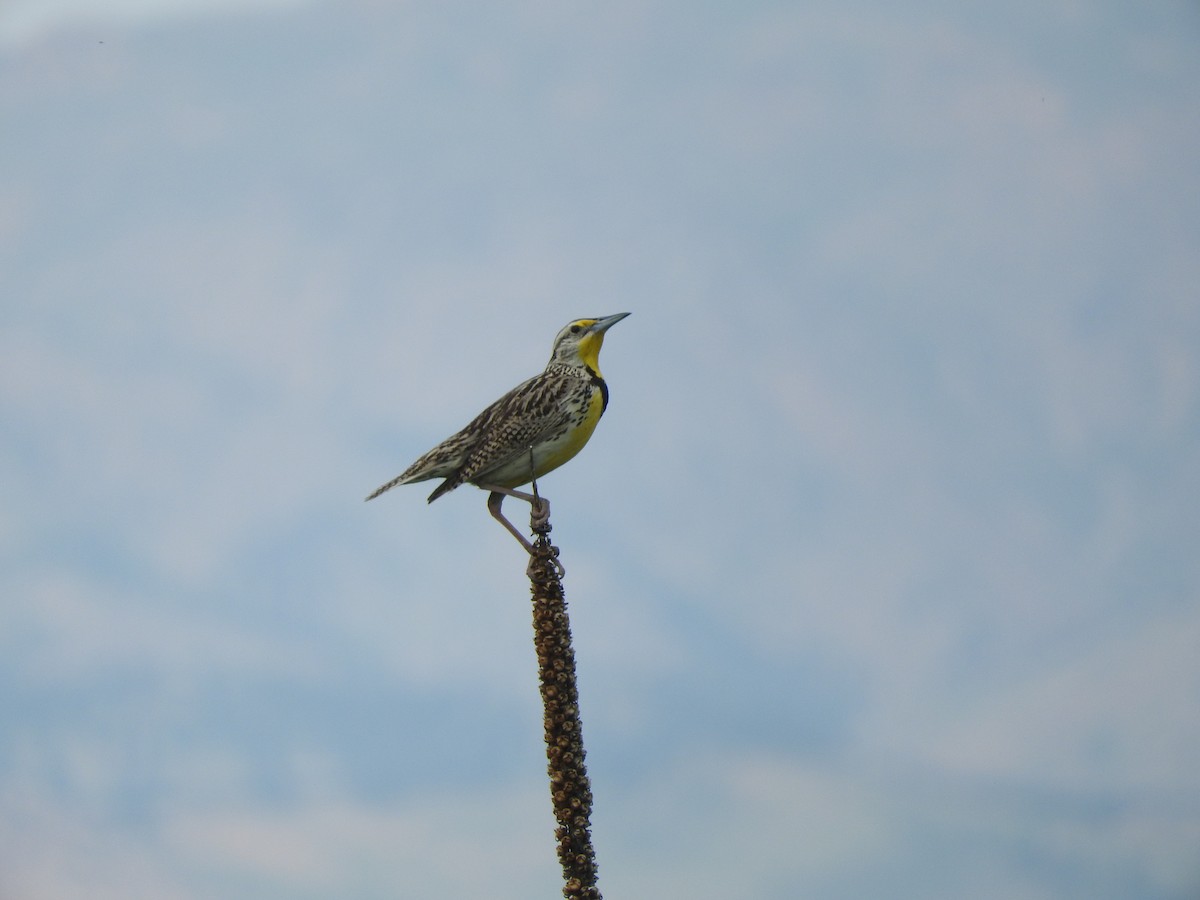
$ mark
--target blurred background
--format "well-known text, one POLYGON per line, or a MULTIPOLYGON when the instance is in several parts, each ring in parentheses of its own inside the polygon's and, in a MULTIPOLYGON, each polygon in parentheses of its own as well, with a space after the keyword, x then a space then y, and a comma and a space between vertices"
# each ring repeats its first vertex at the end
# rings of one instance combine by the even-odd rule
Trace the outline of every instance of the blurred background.
POLYGON ((429 483, 361 499, 547 361, 553 336, 569 319, 628 311, 601 355, 613 402, 589 447, 539 485, 551 499, 575 633, 602 891, 616 898, 1052 898, 1196 900, 1200 879, 1200 8, 1194 2, 759 2, 560 3, 8 0, 0 13, 0 894, 2 899, 559 897, 523 553, 468 487, 426 506, 429 483))

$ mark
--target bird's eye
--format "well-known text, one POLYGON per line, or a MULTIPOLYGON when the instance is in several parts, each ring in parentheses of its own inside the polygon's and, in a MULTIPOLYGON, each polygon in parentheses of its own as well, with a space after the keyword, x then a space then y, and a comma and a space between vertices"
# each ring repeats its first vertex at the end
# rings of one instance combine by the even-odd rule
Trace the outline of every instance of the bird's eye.
POLYGON ((581 330, 581 325, 575 324, 570 327, 571 334, 578 334, 581 330))

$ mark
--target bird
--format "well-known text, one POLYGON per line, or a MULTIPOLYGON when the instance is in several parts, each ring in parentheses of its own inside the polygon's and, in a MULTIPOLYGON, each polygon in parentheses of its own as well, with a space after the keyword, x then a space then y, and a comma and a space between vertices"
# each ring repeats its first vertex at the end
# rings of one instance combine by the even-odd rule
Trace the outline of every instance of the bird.
POLYGON ((609 389, 599 370, 598 357, 607 330, 630 314, 620 313, 604 317, 575 319, 562 328, 554 339, 550 360, 543 372, 521 383, 487 407, 464 428, 423 454, 399 475, 377 488, 365 498, 368 502, 396 486, 438 478, 444 479, 428 497, 430 503, 461 485, 469 483, 489 492, 488 510, 533 556, 534 548, 527 538, 502 514, 501 507, 506 495, 530 502, 536 517, 545 522, 549 514, 549 503, 537 493, 536 480, 572 459, 589 440, 609 401, 609 389), (532 494, 515 489, 530 482, 534 486, 532 494))

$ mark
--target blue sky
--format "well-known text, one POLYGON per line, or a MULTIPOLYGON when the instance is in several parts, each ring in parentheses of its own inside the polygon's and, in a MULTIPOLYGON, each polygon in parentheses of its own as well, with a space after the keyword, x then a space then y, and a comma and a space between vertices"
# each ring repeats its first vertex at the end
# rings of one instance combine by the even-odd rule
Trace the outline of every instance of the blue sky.
POLYGON ((575 633, 603 892, 611 898, 1194 898, 1200 890, 1200 554, 1200 253, 1200 14, 1191 3, 908 4, 455 3, 94 4, 25 1, 0 14, 0 898, 246 898, 558 896, 523 558, 473 489, 425 505, 425 485, 361 499, 546 361, 553 336, 568 319, 627 311, 601 355, 613 401, 590 446, 540 486, 551 499, 575 633))

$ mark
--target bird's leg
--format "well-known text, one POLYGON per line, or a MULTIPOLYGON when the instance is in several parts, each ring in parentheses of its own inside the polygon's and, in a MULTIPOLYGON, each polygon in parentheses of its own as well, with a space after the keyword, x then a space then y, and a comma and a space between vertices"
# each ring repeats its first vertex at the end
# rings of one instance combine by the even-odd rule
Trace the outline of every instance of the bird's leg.
MULTIPOLYGON (((531 557, 530 566, 533 567, 534 547, 527 539, 501 512, 501 506, 505 496, 512 496, 530 503, 533 508, 532 522, 535 528, 548 520, 550 511, 549 501, 537 494, 535 484, 533 494, 489 484, 477 484, 483 489, 489 491, 488 506, 490 514, 506 528, 522 545, 531 557)), ((555 558, 553 562, 560 579, 565 575, 565 568, 555 558)))
POLYGON ((503 500, 506 495, 515 497, 533 503, 538 499, 533 495, 505 488, 489 485, 480 485, 485 489, 490 491, 488 502, 489 513, 509 531, 522 545, 532 557, 534 551, 533 546, 528 540, 502 513, 501 508, 503 500))
POLYGON ((534 448, 530 445, 529 454, 531 485, 534 498, 531 502, 531 527, 535 531, 549 521, 550 509, 548 500, 543 500, 539 495, 536 482, 534 463, 534 448))

